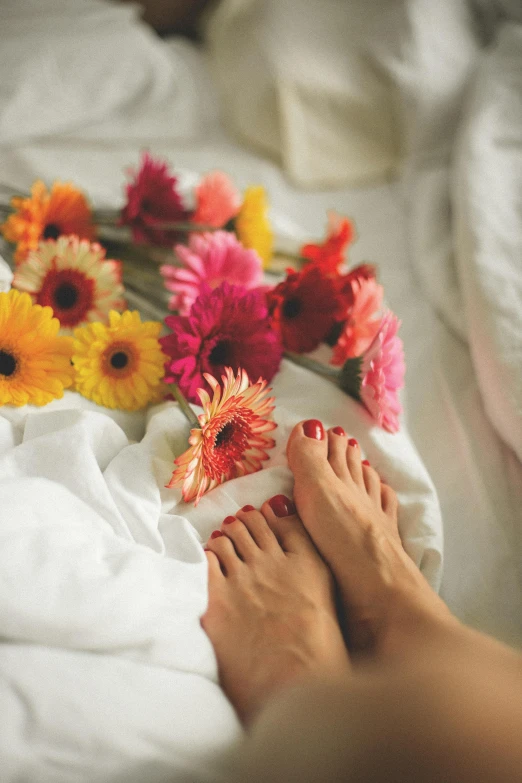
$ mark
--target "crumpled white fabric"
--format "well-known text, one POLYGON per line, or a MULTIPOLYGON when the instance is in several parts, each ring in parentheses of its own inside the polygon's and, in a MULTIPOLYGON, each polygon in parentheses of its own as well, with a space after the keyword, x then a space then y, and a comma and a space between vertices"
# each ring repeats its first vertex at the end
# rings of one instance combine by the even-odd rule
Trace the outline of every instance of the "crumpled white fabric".
POLYGON ((166 771, 204 781, 220 774, 215 758, 241 735, 238 722, 226 698, 217 687, 217 670, 212 645, 199 624, 207 604, 207 567, 201 544, 225 517, 247 502, 257 506, 276 493, 292 494, 292 478, 286 462, 285 447, 291 427, 303 417, 320 417, 327 426, 339 424, 358 439, 366 456, 398 493, 401 505, 400 527, 406 549, 435 588, 439 587, 442 565, 442 524, 435 490, 406 432, 392 435, 375 427, 361 407, 329 382, 287 362, 273 383, 276 398, 277 444, 264 471, 226 483, 204 497, 197 508, 182 503, 179 490, 166 489, 175 456, 186 448, 189 427, 175 403, 167 402, 144 413, 129 414, 102 409, 72 393, 42 409, 1 407, 0 411, 0 633, 4 642, 0 651, 0 678, 4 701, 14 718, 0 747, 5 783, 21 779, 44 781, 111 780, 129 769, 127 780, 138 780, 145 764, 147 780, 165 779, 166 771), (148 734, 154 744, 149 752, 139 747, 148 734), (110 742, 103 744, 103 730, 110 733, 110 742), (166 728, 170 710, 170 740, 166 728))
POLYGON ((8 292, 10 289, 13 276, 11 269, 5 260, 4 260, 0 254, 0 292, 8 292))

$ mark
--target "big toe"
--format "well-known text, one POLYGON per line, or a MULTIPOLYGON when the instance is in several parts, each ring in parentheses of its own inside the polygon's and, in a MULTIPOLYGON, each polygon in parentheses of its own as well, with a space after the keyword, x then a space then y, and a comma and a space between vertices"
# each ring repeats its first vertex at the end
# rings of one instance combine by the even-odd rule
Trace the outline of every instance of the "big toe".
POLYGON ((306 420, 296 425, 290 436, 287 447, 287 456, 289 465, 297 485, 302 482, 316 481, 320 476, 332 473, 328 460, 328 442, 324 428, 321 422, 317 420, 306 420))

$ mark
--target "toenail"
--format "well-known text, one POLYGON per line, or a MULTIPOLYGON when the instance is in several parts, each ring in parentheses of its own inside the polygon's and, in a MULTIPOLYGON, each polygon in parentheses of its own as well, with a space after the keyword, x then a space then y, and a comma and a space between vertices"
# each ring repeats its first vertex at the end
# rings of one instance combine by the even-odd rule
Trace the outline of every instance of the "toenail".
POLYGON ((271 498, 268 502, 274 513, 278 517, 284 517, 292 515, 296 513, 295 507, 292 501, 284 495, 280 494, 271 498))
POLYGON ((253 506, 249 504, 248 504, 244 506, 243 506, 241 510, 245 512, 255 510, 253 506))
POLYGON ((322 424, 319 420, 311 419, 313 420, 308 420, 303 423, 303 429, 304 433, 307 437, 315 439, 320 440, 324 439, 324 429, 322 424))
POLYGON ((223 536, 223 534, 221 531, 217 530, 214 530, 209 538, 214 539, 218 537, 223 536))
POLYGON ((362 464, 366 466, 370 466, 370 462, 366 459, 362 461, 362 464))
POLYGON ((340 436, 345 436, 346 434, 343 428, 339 426, 337 426, 332 429, 332 432, 340 436))
POLYGON ((223 520, 223 524, 226 525, 233 523, 237 519, 233 516, 228 516, 223 520))
POLYGON ((348 444, 353 447, 354 447, 358 446, 358 442, 356 439, 352 438, 350 440, 349 438, 348 444))

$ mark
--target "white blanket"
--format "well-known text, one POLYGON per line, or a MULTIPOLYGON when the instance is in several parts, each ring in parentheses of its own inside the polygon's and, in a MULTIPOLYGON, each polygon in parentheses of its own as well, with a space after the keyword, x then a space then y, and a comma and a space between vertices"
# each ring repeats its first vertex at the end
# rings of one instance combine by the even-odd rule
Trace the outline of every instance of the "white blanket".
POLYGON ((145 414, 112 413, 98 408, 72 392, 43 409, 0 409, 0 631, 4 642, 0 650, 3 714, 10 717, 0 743, 3 781, 54 781, 135 780, 218 779, 217 758, 241 733, 232 708, 217 686, 217 669, 212 647, 199 622, 207 604, 207 567, 201 545, 223 518, 248 502, 257 506, 276 493, 292 493, 292 477, 286 464, 285 447, 290 428, 303 417, 318 416, 328 425, 339 424, 358 438, 367 456, 400 495, 400 530, 409 553, 436 589, 440 583, 442 542, 440 513, 434 489, 406 433, 391 435, 372 426, 368 416, 332 384, 292 365, 285 365, 275 380, 277 443, 267 467, 260 473, 232 481, 205 496, 196 509, 181 502, 179 490, 164 489, 171 474, 174 456, 185 449, 189 428, 175 403, 166 403, 145 414))

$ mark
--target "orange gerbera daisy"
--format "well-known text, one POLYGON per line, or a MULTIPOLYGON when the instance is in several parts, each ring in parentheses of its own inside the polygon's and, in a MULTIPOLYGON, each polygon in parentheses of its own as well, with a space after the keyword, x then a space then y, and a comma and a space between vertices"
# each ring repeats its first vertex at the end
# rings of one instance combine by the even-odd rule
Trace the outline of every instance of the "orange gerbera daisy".
POLYGON ((236 378, 231 368, 227 367, 222 378, 223 388, 211 374, 204 374, 213 391, 213 399, 203 388, 198 391, 204 412, 198 417, 200 428, 192 428, 189 440, 190 448, 175 460, 176 469, 167 487, 182 484, 182 495, 185 503, 195 499, 195 506, 204 494, 227 480, 258 471, 262 468, 262 461, 269 459, 266 451, 275 445, 275 440, 265 434, 276 428, 277 424, 269 419, 274 407, 274 399, 266 396, 271 390, 264 379, 259 379, 257 383, 251 385, 245 370, 239 370, 236 378))
POLYGON ((38 180, 32 185, 30 198, 15 197, 10 201, 15 211, 0 228, 6 240, 16 244, 15 261, 19 262, 25 259, 30 251, 36 249, 41 239, 56 239, 61 235, 75 234, 80 238, 93 239, 95 235, 95 228, 92 222, 91 209, 84 195, 70 183, 55 182, 49 193, 43 181, 38 180))

